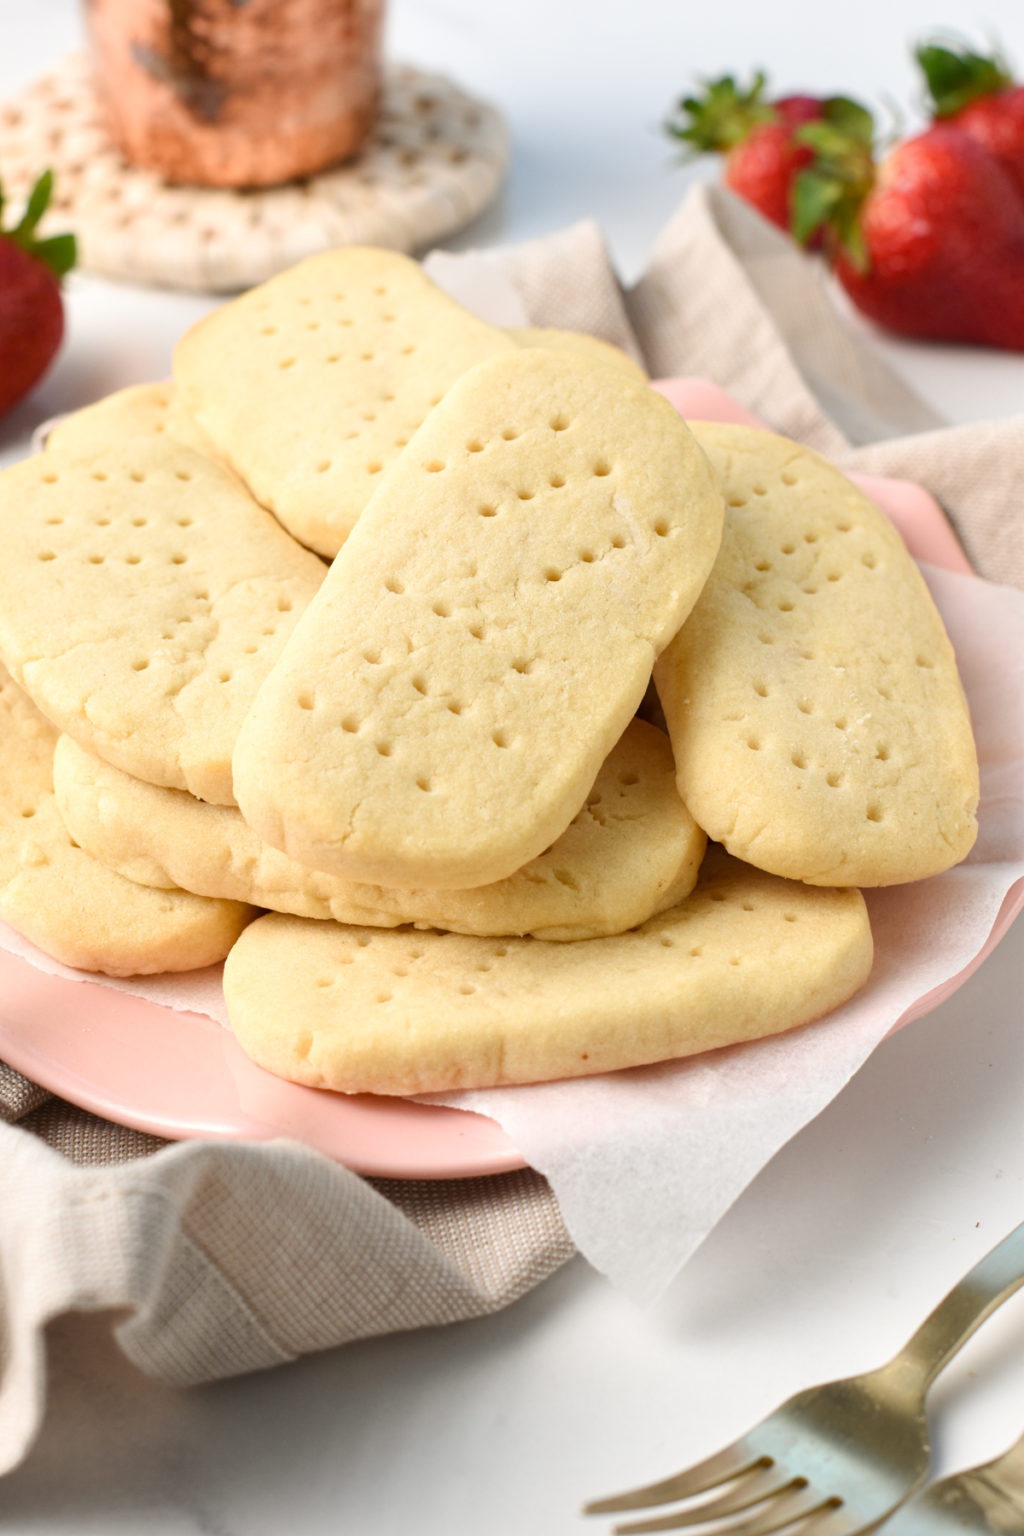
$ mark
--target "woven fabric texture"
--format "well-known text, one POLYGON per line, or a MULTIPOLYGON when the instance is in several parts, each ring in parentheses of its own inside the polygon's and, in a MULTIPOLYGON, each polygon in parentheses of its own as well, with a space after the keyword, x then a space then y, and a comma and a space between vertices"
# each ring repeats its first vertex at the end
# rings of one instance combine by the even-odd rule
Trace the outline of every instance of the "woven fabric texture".
POLYGON ((448 237, 471 221, 499 192, 508 161, 508 135, 501 114, 442 77, 395 65, 386 72, 379 116, 367 144, 353 160, 284 186, 238 191, 166 184, 152 171, 129 164, 109 139, 87 55, 72 55, 0 108, 0 155, 8 197, 25 198, 41 164, 55 171, 55 197, 47 228, 73 230, 79 242, 79 266, 111 277, 204 291, 230 291, 258 283, 309 255, 340 244, 367 244, 411 252, 448 237))

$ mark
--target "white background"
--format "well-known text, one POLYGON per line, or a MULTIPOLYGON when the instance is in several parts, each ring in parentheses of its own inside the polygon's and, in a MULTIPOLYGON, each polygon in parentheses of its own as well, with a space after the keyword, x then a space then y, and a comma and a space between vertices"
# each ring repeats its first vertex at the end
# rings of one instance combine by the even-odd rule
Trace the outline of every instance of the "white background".
MULTIPOLYGON (((835 1103, 773 1161, 725 1218, 661 1304, 642 1313, 577 1260, 521 1303, 492 1319, 352 1346, 267 1374, 189 1392, 168 1391, 143 1380, 109 1343, 107 1319, 66 1319, 51 1331, 51 1415, 30 1461, 0 1484, 0 1522, 16 1536, 215 1533, 220 1536, 369 1532, 376 1536, 566 1536, 609 1526, 577 1515, 580 1500, 672 1469, 714 1448, 800 1385, 881 1362, 972 1261, 1024 1216, 1024 927, 1021 923, 956 998, 885 1045, 835 1103)), ((899 102, 909 128, 919 117, 909 44, 936 25, 968 32, 976 42, 994 31, 1024 70, 1024 14, 1017 0, 935 10, 933 0, 869 0, 839 11, 807 0, 700 5, 674 0, 517 0, 393 0, 389 44, 392 56, 445 71, 507 111, 516 144, 506 197, 453 245, 490 244, 538 235, 583 216, 599 219, 623 276, 633 279, 692 176, 715 174, 710 161, 683 171, 658 124, 698 76, 765 67, 779 92, 802 89, 899 102)), ((69 338, 57 366, 34 396, 0 424, 0 459, 20 458, 35 422, 130 382, 167 374, 172 340, 207 304, 202 298, 134 289, 76 275, 68 285, 69 338)), ((1024 1298, 992 1321, 938 1387, 933 1401, 937 1459, 946 1468, 997 1453, 1024 1428, 1024 1298)), ((1024 410, 1024 362, 1020 357, 886 340, 874 343, 932 403, 956 421, 1024 410)), ((0 99, 80 40, 80 11, 72 0, 0 0, 0 99)))

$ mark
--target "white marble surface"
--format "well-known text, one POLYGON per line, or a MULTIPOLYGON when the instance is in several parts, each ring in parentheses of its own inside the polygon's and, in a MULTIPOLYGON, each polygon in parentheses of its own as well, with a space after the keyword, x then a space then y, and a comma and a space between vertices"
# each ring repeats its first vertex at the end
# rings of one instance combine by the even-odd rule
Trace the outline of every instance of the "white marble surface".
MULTIPOLYGON (((969 1264, 1024 1215, 1024 1007, 1024 923, 1020 923, 955 998, 887 1043, 824 1114, 787 1146, 738 1201, 657 1308, 640 1312, 578 1260, 515 1307, 489 1320, 360 1344, 269 1373, 190 1392, 167 1391, 145 1380, 116 1353, 105 1317, 62 1320, 51 1331, 51 1408, 42 1436, 27 1462, 0 1484, 0 1524, 14 1536, 193 1536, 316 1536, 351 1531, 432 1536, 566 1536, 609 1526, 577 1514, 581 1499, 673 1468, 713 1448, 800 1385, 880 1362, 969 1264)), ((514 9, 479 0, 393 0, 390 47, 395 56, 446 69, 508 111, 517 149, 506 197, 456 244, 486 244, 538 235, 578 217, 598 217, 624 276, 633 277, 693 174, 676 169, 656 125, 697 74, 766 66, 779 89, 803 87, 912 100, 907 44, 936 23, 931 0, 863 0, 839 44, 810 0, 695 7, 668 0, 520 0, 514 9)), ((166 374, 172 341, 207 301, 75 277, 69 286, 69 342, 38 393, 0 424, 0 459, 21 457, 36 422, 123 384, 166 374)), ((1024 1298, 993 1319, 939 1384, 933 1399, 937 1460, 944 1469, 996 1453, 1024 1428, 1024 1298)), ((1024 405, 1021 358, 875 338, 875 343, 903 375, 954 421, 1008 414, 1024 405)), ((80 13, 72 0, 0 0, 0 97, 80 38, 80 13)), ((1024 66, 1024 18, 1017 0, 994 0, 938 18, 980 35, 993 29, 1024 66)))

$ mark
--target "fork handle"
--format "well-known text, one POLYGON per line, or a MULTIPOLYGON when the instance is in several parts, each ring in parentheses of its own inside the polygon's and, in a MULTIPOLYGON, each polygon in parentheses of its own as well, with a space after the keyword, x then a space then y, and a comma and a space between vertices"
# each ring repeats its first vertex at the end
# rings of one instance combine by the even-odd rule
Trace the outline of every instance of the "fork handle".
POLYGON ((944 1298, 922 1324, 891 1364, 910 1369, 924 1390, 992 1312, 1024 1283, 1024 1224, 1020 1224, 983 1258, 944 1298))

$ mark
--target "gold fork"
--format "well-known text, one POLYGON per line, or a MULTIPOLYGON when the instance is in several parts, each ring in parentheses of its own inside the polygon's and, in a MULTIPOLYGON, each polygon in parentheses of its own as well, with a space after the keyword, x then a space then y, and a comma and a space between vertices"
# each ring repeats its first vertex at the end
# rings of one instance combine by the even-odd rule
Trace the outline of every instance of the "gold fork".
POLYGON ((1003 1455, 991 1461, 931 1483, 902 1506, 884 1526, 884 1536, 1018 1536, 1024 1529, 1024 1440, 1023 1436, 1003 1455))
POLYGON ((617 1513, 688 1501, 679 1511, 613 1527, 617 1534, 675 1530, 716 1519, 713 1536, 766 1536, 784 1527, 795 1536, 853 1536, 872 1529, 923 1484, 931 1457, 924 1399, 934 1379, 983 1321, 1024 1282, 1024 1223, 1007 1236, 951 1290, 893 1359, 874 1371, 808 1389, 795 1395, 741 1438, 711 1458, 662 1481, 584 1506, 587 1514, 617 1513))

